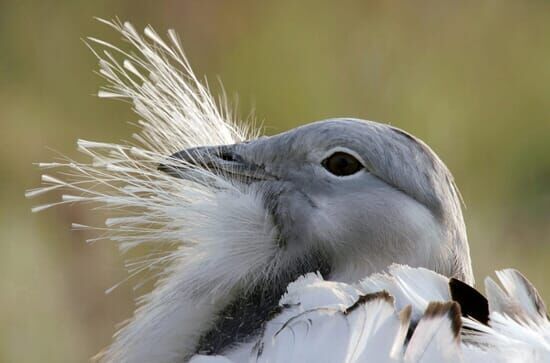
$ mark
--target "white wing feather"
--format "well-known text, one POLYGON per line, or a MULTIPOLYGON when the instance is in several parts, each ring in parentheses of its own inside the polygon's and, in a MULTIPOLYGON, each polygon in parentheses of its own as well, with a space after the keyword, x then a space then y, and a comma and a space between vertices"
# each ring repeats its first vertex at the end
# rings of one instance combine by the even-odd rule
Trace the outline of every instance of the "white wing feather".
POLYGON ((534 286, 522 275, 518 271, 511 269, 497 271, 497 276, 503 287, 499 287, 495 281, 490 278, 485 279, 486 291, 490 308, 490 325, 486 326, 470 319, 464 319, 464 325, 471 329, 465 337, 468 342, 476 345, 498 361, 507 362, 550 362, 550 324, 546 311, 545 305, 534 286))
POLYGON ((431 301, 448 301, 451 299, 447 278, 432 271, 424 268, 414 268, 407 266, 394 264, 388 268, 388 273, 382 273, 374 274, 366 278, 359 283, 360 289, 365 293, 371 293, 384 290, 388 291, 395 299, 396 309, 402 309, 408 305, 412 305, 412 320, 417 322, 423 314, 431 301))
POLYGON ((430 303, 428 306, 424 315, 418 324, 410 341, 404 356, 404 363, 419 363, 442 362, 455 363, 462 362, 462 354, 460 344, 459 332, 460 327, 456 325, 460 320, 460 310, 456 303, 430 303))

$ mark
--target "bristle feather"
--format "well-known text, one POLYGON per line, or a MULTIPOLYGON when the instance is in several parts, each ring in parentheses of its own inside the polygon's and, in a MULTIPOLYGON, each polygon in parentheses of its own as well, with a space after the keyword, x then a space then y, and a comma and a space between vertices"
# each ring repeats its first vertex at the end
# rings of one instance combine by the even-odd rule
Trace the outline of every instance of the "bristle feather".
MULTIPOLYGON (((117 335, 113 346, 103 352, 103 361, 108 362, 132 360, 130 354, 143 354, 134 361, 156 361, 155 352, 144 352, 136 335, 147 336, 160 324, 176 325, 172 328, 185 344, 178 344, 177 349, 182 358, 187 354, 204 319, 199 318, 210 310, 181 315, 181 310, 164 301, 170 296, 179 293, 178 305, 193 310, 196 303, 189 296, 203 290, 205 305, 209 305, 216 292, 225 297, 235 285, 255 271, 258 279, 265 278, 279 261, 271 245, 274 232, 262 205, 260 192, 252 188, 239 188, 211 171, 189 165, 178 165, 189 171, 189 180, 177 180, 156 169, 173 152, 199 145, 216 145, 240 142, 257 134, 233 119, 226 98, 216 105, 207 85, 201 83, 193 73, 173 32, 168 32, 169 42, 165 42, 150 26, 145 29, 145 37, 153 42, 149 44, 130 23, 97 19, 121 34, 135 50, 131 52, 90 36, 86 43, 99 60, 99 73, 108 83, 98 93, 99 97, 130 100, 141 119, 138 124, 141 129, 134 138, 136 144, 117 144, 78 140, 77 149, 90 161, 81 163, 67 158, 57 163, 44 163, 40 166, 59 173, 42 175, 43 187, 27 191, 30 198, 57 189, 65 191, 60 201, 32 208, 34 213, 64 203, 93 203, 94 208, 110 211, 103 228, 74 223, 72 228, 98 231, 102 236, 90 238, 91 242, 108 238, 116 242, 122 252, 144 244, 172 247, 163 255, 154 255, 140 263, 128 266, 131 278, 148 269, 161 278, 154 292, 138 300, 140 306, 135 316, 117 335), (225 245, 234 244, 234 263, 230 264, 232 271, 219 271, 217 239, 225 245), (218 208, 219 203, 227 203, 228 198, 236 201, 226 211, 218 208), (262 233, 246 234, 247 227, 254 225, 262 233), (241 263, 239 259, 252 255, 255 264, 241 263), (151 321, 148 313, 165 317, 155 322, 151 321), (228 220, 244 224, 242 228, 227 225, 228 220), (207 274, 204 266, 211 266, 212 274, 207 274), (221 234, 220 238, 212 240, 212 234, 221 234), (240 218, 227 218, 232 212, 240 218)), ((167 350, 166 354, 176 354, 160 344, 157 351, 167 350)))

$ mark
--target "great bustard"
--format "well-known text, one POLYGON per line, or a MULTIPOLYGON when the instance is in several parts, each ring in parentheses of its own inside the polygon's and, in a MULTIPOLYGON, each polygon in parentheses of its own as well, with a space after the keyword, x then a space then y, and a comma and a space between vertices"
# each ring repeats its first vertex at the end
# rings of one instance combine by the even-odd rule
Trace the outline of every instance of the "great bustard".
MULTIPOLYGON (((44 168, 63 168, 63 177, 43 175, 44 186, 28 192, 29 197, 62 187, 68 191, 60 202, 34 208, 40 210, 59 203, 96 202, 115 213, 101 229, 124 250, 143 244, 172 247, 165 254, 150 256, 134 272, 160 265, 164 267, 154 291, 140 299, 134 317, 116 334, 114 343, 100 355, 105 362, 184 362, 197 353, 229 357, 194 356, 193 360, 324 361, 360 362, 365 361, 421 361, 422 357, 436 361, 461 357, 480 357, 494 347, 506 346, 533 348, 495 328, 467 319, 469 345, 459 345, 460 309, 455 303, 427 305, 430 300, 468 299, 476 294, 465 283, 474 284, 459 192, 447 167, 425 143, 400 129, 374 122, 351 119, 335 119, 309 124, 276 136, 261 137, 234 120, 224 97, 216 104, 207 87, 196 79, 172 30, 167 43, 148 26, 143 37, 128 23, 106 22, 135 47, 131 53, 98 39, 88 38, 108 85, 98 96, 130 100, 141 119, 135 145, 78 141, 79 150, 93 159, 90 163, 66 162, 40 164, 44 168), (282 337, 300 319, 324 326, 308 344, 308 333, 294 336, 300 344, 293 351, 282 337), (430 344, 442 349, 443 355, 428 355, 430 344), (288 284, 303 275, 318 272, 296 281, 281 300, 288 284), (389 268, 394 263, 436 271, 396 266, 389 268), (363 280, 367 275, 388 272, 363 280)), ((501 312, 541 339, 541 351, 548 353, 548 325, 541 300, 528 283, 511 271, 502 274, 507 293, 492 288, 492 319, 501 312)), ((478 295, 479 308, 465 306, 464 311, 487 323, 486 302, 478 295)))

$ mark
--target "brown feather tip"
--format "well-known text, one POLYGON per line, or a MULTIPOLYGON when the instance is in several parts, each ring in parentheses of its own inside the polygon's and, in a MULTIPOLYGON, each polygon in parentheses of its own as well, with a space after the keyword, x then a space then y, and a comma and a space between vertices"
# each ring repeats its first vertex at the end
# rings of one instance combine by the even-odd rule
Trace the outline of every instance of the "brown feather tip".
POLYGON ((456 339, 460 339, 460 333, 462 325, 461 316, 461 312, 460 305, 455 302, 431 302, 428 306, 424 314, 423 319, 427 319, 436 318, 442 317, 446 315, 451 322, 451 327, 453 334, 456 339))
POLYGON ((382 300, 387 302, 393 305, 394 303, 394 299, 386 290, 373 293, 367 294, 359 296, 358 300, 344 311, 345 315, 349 314, 360 306, 374 300, 382 300))

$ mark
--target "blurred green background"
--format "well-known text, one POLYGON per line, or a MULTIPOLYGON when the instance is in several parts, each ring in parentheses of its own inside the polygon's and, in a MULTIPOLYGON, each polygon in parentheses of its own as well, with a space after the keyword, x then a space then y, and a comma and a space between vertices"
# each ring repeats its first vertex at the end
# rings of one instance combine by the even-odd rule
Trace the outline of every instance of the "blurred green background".
POLYGON ((135 129, 128 123, 137 120, 127 104, 97 99, 94 95, 103 81, 92 72, 97 63, 80 38, 91 35, 119 43, 117 34, 93 20, 93 16, 131 20, 139 29, 150 22, 160 33, 175 27, 197 74, 215 80, 219 75, 230 95, 238 93, 241 115, 253 108, 272 134, 306 122, 337 116, 351 116, 387 122, 410 131, 430 144, 453 171, 467 205, 465 213, 478 285, 495 269, 514 266, 524 272, 550 302, 550 3, 546 1, 420 1, 416 2, 336 1, 104 1, 0 1, 0 197, 0 362, 83 362, 109 343, 116 324, 131 315, 134 297, 145 291, 133 291, 131 282, 104 296, 104 290, 126 277, 117 249, 109 242, 85 245, 86 233, 70 231, 70 222, 101 224, 101 216, 81 206, 56 208, 35 215, 30 212, 31 205, 55 200, 55 195, 30 201, 23 198, 24 190, 39 185, 40 172, 30 163, 51 160, 57 155, 47 147, 76 158, 75 140, 79 138, 115 142, 128 138, 135 129))

